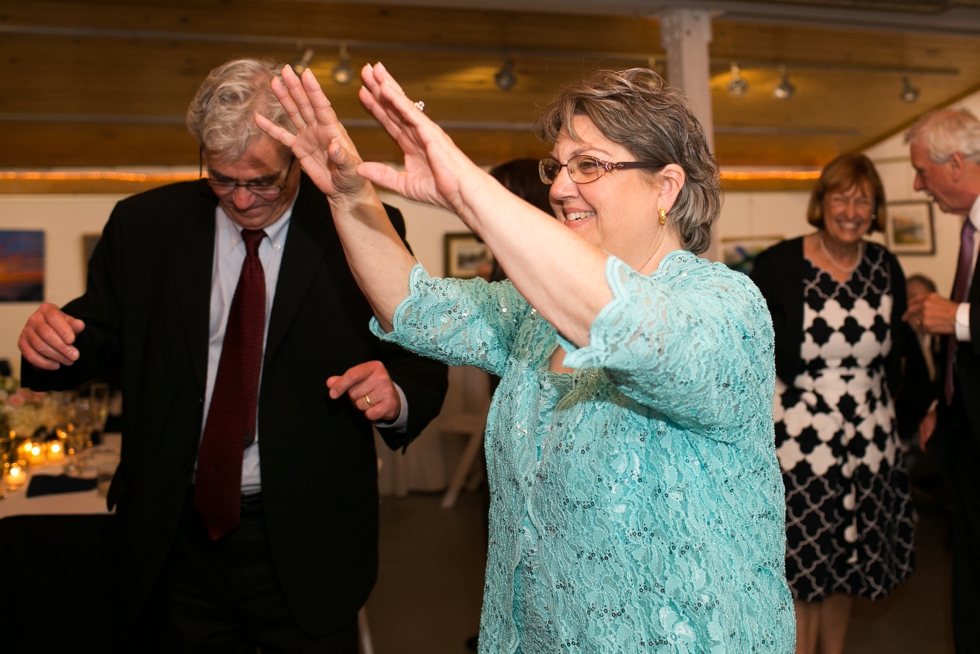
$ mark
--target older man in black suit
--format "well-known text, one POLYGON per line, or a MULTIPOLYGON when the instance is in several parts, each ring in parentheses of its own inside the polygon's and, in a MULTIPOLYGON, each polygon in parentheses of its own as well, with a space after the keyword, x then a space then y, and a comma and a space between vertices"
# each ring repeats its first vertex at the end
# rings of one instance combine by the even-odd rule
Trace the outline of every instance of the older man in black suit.
POLYGON ((906 134, 915 171, 915 190, 927 192, 945 213, 964 215, 956 279, 951 300, 934 293, 910 299, 905 317, 918 332, 941 337, 942 346, 937 363, 937 407, 927 417, 920 428, 921 441, 935 456, 955 487, 953 550, 953 624, 957 652, 980 652, 980 546, 980 377, 980 271, 976 267, 980 222, 980 121, 969 111, 948 109, 925 115, 906 134))
MULTIPOLYGON (((20 338, 24 384, 36 389, 69 388, 115 367, 123 370, 125 404, 122 459, 107 499, 119 517, 120 599, 125 624, 161 651, 280 651, 357 652, 356 615, 375 583, 377 564, 377 465, 370 423, 375 422, 390 447, 405 447, 439 411, 446 388, 446 367, 381 343, 369 331, 370 308, 350 272, 331 217, 332 206, 302 172, 290 152, 256 128, 253 115, 260 112, 290 130, 292 125, 269 88, 279 64, 241 59, 216 68, 202 84, 188 112, 188 127, 200 143, 210 173, 206 180, 171 185, 126 199, 115 207, 92 258, 86 292, 62 309, 45 303, 30 318, 20 338)), ((403 236, 405 227, 397 210, 388 208, 389 217, 403 236)))

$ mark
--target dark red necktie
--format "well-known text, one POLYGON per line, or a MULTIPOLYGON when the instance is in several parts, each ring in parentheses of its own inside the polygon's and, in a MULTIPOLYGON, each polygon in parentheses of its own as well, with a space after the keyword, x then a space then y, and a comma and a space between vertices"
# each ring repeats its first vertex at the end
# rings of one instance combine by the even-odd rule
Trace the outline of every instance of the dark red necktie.
POLYGON ((247 250, 229 313, 219 364, 205 427, 199 450, 193 504, 212 541, 220 539, 238 526, 240 516, 242 462, 244 449, 255 440, 257 399, 262 359, 265 318, 265 275, 258 253, 260 242, 266 235, 264 231, 243 229, 241 234, 247 250))
MULTIPOLYGON (((952 301, 962 303, 967 300, 969 281, 969 277, 973 256, 973 240, 976 230, 968 215, 961 231, 961 244, 957 274, 955 281, 952 301)), ((944 393, 947 406, 951 405, 954 392, 954 369, 955 357, 958 344, 954 327, 954 333, 949 335, 947 347, 946 376, 944 382, 944 393)))

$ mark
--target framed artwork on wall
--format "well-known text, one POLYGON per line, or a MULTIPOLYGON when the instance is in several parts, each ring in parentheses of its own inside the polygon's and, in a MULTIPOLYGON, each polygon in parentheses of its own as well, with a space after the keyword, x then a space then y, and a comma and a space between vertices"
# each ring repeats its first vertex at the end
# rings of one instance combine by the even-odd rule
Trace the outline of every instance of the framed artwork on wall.
POLYGON ((770 235, 766 236, 738 236, 721 238, 721 248, 722 262, 731 269, 746 274, 751 273, 755 259, 760 253, 784 239, 783 235, 770 235))
POLYGON ((931 202, 922 200, 887 202, 887 217, 885 229, 886 243, 891 252, 898 255, 931 255, 935 253, 933 215, 931 202))
POLYGON ((447 233, 444 237, 444 273, 446 277, 469 278, 476 277, 482 264, 486 264, 492 261, 492 256, 486 245, 477 240, 475 234, 468 233, 447 233))
POLYGON ((39 302, 44 300, 44 277, 45 273, 44 248, 44 231, 0 230, 0 302, 39 302))

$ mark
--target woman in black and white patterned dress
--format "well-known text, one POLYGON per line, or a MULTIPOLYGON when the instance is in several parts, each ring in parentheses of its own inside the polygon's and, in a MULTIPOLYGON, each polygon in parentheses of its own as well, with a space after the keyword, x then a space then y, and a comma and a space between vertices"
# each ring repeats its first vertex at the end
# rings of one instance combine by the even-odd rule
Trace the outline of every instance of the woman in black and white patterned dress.
POLYGON ((894 400, 900 388, 903 356, 921 356, 912 332, 900 318, 906 309, 905 279, 897 259, 883 247, 862 238, 884 224, 884 191, 872 162, 862 155, 845 155, 828 164, 814 188, 808 210, 808 221, 819 229, 816 233, 778 244, 758 257, 751 276, 767 299, 775 327, 777 382, 774 412, 777 453, 783 473, 787 504, 787 574, 797 613, 797 653, 842 651, 853 597, 883 598, 908 576, 913 567, 913 523, 908 479, 897 437, 894 400))

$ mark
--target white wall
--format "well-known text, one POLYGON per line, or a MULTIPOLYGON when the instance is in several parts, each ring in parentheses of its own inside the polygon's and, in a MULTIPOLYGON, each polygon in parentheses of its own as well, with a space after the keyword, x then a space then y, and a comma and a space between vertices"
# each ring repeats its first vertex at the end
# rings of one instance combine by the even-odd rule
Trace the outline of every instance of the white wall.
MULTIPOLYGON (((43 230, 45 234, 45 300, 61 306, 84 292, 85 270, 82 241, 83 234, 100 233, 114 205, 124 195, 16 195, 0 196, 0 230, 43 230)), ((444 233, 468 231, 460 220, 448 212, 405 200, 385 193, 383 199, 402 210, 405 216, 409 239, 416 256, 426 269, 441 275, 443 266, 442 239, 444 233)), ((27 318, 37 308, 38 303, 0 303, 0 358, 8 358, 19 377, 20 356, 17 348, 17 339, 27 318)))

